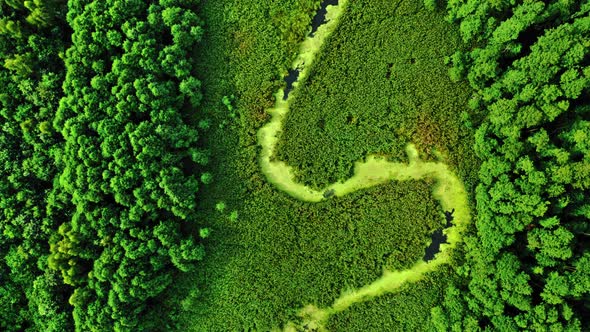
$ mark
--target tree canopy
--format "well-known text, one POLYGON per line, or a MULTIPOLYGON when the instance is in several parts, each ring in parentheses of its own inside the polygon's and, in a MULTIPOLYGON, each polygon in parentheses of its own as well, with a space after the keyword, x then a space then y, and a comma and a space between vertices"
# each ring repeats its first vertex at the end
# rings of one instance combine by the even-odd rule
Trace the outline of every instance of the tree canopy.
POLYGON ((483 162, 480 171, 480 183, 477 188, 477 216, 476 229, 466 242, 467 252, 464 264, 457 271, 466 277, 464 284, 452 286, 447 292, 447 298, 443 306, 432 310, 440 330, 477 330, 492 328, 499 330, 578 331, 590 328, 587 318, 590 311, 590 274, 586 267, 590 254, 587 246, 589 223, 587 191, 590 187, 590 161, 588 147, 590 80, 589 53, 590 37, 590 1, 534 1, 522 2, 448 1, 448 19, 460 24, 464 40, 478 44, 470 52, 454 54, 450 74, 465 77, 474 89, 470 118, 478 124, 474 149, 483 162))
POLYGON ((200 83, 190 54, 203 36, 203 23, 195 11, 196 1, 72 1, 64 2, 28 1, 3 1, 0 5, 0 50, 5 61, 0 73, 3 88, 0 96, 2 120, 0 167, 4 180, 0 188, 0 246, 3 259, 0 265, 0 329, 9 331, 151 330, 157 324, 172 320, 156 316, 159 296, 170 286, 177 274, 193 270, 205 252, 193 227, 199 224, 195 210, 199 181, 210 183, 212 179, 204 170, 208 151, 199 148, 198 109, 201 100, 200 83))

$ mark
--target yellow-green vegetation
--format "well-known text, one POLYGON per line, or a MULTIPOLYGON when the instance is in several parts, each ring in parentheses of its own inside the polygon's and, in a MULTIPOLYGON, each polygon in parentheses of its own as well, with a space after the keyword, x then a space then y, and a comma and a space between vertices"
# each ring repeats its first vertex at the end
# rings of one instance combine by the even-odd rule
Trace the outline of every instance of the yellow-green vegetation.
MULTIPOLYGON (((287 115, 289 111, 289 104, 292 98, 284 100, 284 92, 281 88, 275 95, 276 102, 273 108, 266 110, 272 117, 270 121, 258 131, 258 140, 262 147, 260 158, 261 167, 270 182, 274 183, 278 188, 301 200, 312 202, 316 202, 322 200, 323 196, 323 192, 317 191, 294 181, 292 167, 290 167, 283 162, 275 160, 273 155, 279 139, 279 133, 283 130, 284 124, 284 119, 287 115)), ((317 54, 327 38, 338 25, 338 21, 343 12, 346 7, 347 1, 345 0, 340 2, 335 6, 328 6, 326 17, 327 22, 319 27, 314 36, 305 38, 300 47, 299 53, 293 67, 300 71, 298 79, 292 84, 295 90, 299 84, 308 74, 312 66, 317 54)))
MULTIPOLYGON (((429 177, 436 180, 433 191, 433 195, 439 202, 442 209, 454 211, 454 226, 446 230, 448 244, 441 244, 441 251, 434 260, 428 262, 420 261, 409 269, 398 271, 391 271, 385 270, 381 278, 357 290, 347 291, 335 300, 331 307, 324 309, 319 309, 310 304, 300 311, 299 315, 303 317, 303 325, 323 330, 323 325, 331 315, 344 311, 353 304, 364 301, 389 293, 398 291, 405 283, 416 282, 422 279, 426 273, 434 270, 440 265, 449 262, 450 256, 448 250, 453 249, 461 239, 461 234, 470 219, 467 196, 461 181, 449 171, 446 165, 439 163, 423 162, 418 159, 416 149, 411 145, 407 148, 410 164, 393 163, 371 157, 366 162, 357 164, 355 168, 355 175, 345 182, 329 186, 328 190, 333 189, 337 197, 354 191, 380 184, 387 181, 401 181, 429 177)), ((291 323, 286 329, 294 328, 291 323)), ((296 191, 289 194, 300 195, 296 191)), ((306 191, 303 196, 310 191, 306 191)))

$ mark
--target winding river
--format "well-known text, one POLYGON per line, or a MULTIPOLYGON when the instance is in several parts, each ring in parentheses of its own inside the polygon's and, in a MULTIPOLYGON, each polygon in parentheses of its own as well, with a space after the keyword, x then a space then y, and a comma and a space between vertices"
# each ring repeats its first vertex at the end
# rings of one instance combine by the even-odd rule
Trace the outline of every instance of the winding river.
POLYGON ((307 76, 317 54, 328 37, 337 26, 341 15, 345 12, 348 0, 325 0, 314 21, 313 33, 302 42, 299 54, 287 78, 287 93, 281 89, 275 94, 276 102, 273 108, 267 110, 272 119, 258 131, 258 142, 262 148, 259 161, 263 172, 269 181, 280 190, 301 201, 317 202, 334 197, 339 197, 391 181, 404 181, 426 179, 433 179, 435 183, 432 189, 433 197, 439 201, 447 220, 447 228, 435 232, 432 245, 426 250, 425 259, 417 262, 409 269, 398 271, 385 271, 381 277, 369 284, 355 290, 345 291, 329 308, 319 308, 310 304, 299 310, 300 323, 290 322, 284 327, 284 331, 295 331, 299 328, 321 331, 325 330, 324 325, 329 317, 345 310, 352 305, 381 295, 398 291, 403 284, 420 281, 427 272, 435 270, 438 266, 449 262, 450 252, 460 241, 463 230, 470 221, 467 194, 462 182, 443 161, 431 162, 422 160, 413 144, 407 144, 406 151, 409 163, 390 162, 385 157, 370 155, 363 161, 356 162, 354 166, 354 175, 345 181, 331 184, 321 190, 316 190, 295 181, 292 167, 274 157, 274 151, 280 137, 290 103, 297 93, 297 86, 307 76))

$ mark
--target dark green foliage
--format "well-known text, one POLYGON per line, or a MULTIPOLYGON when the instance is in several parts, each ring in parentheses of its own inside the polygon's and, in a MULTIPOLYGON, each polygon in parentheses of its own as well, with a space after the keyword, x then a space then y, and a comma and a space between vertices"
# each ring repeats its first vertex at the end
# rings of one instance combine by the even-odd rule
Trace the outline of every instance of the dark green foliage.
POLYGON ((450 18, 460 20, 464 39, 471 40, 476 32, 484 38, 481 46, 464 55, 454 57, 455 66, 462 67, 475 91, 474 114, 478 115, 480 124, 476 134, 475 149, 483 163, 480 172, 480 184, 477 189, 477 232, 468 237, 466 263, 458 271, 466 277, 466 284, 448 290, 444 306, 432 311, 440 330, 461 331, 492 327, 499 330, 588 330, 590 307, 590 277, 588 268, 590 253, 588 249, 590 169, 590 122, 588 102, 590 95, 590 15, 590 1, 526 2, 520 5, 504 3, 505 7, 449 1, 450 18), (482 16, 487 18, 487 26, 480 25, 482 16))
POLYGON ((0 6, 0 58, 4 60, 0 71, 0 176, 2 180, 0 184, 0 331, 67 331, 73 329, 71 310, 66 302, 72 289, 64 284, 58 272, 48 269, 49 237, 55 232, 65 213, 59 209, 48 211, 44 208, 51 199, 49 192, 58 171, 50 155, 61 139, 50 124, 62 94, 61 85, 64 75, 64 65, 59 56, 66 49, 69 30, 62 14, 66 10, 65 4, 45 1, 1 1, 0 6))
POLYGON ((117 330, 122 331, 153 330, 166 317, 156 317, 155 307, 159 295, 168 288, 178 273, 192 271, 195 262, 203 258, 203 248, 191 234, 186 224, 196 221, 196 194, 199 184, 198 171, 205 160, 197 147, 199 135, 186 112, 198 106, 201 100, 200 83, 195 77, 191 52, 202 35, 202 22, 195 12, 195 2, 164 1, 157 3, 138 1, 69 1, 68 20, 73 29, 72 46, 64 55, 67 71, 64 87, 66 96, 61 102, 53 124, 65 138, 65 145, 56 155, 57 164, 64 166, 56 192, 77 206, 70 219, 59 227, 59 236, 52 238, 50 266, 61 271, 64 281, 75 289, 70 301, 77 330, 117 330))
MULTIPOLYGON (((198 148, 197 116, 192 116, 201 99, 200 86, 191 53, 203 34, 202 22, 195 13, 196 2, 162 1, 151 4, 140 1, 7 1, 0 2, 0 53, 4 62, 0 74, 0 116, 2 124, 0 139, 0 171, 3 179, 0 190, 0 331, 108 331, 168 329, 173 319, 159 307, 160 297, 180 272, 193 271, 195 262, 203 258, 204 249, 191 234, 195 220, 196 194, 202 167, 208 160, 206 151, 198 148)), ((212 177, 204 172, 202 182, 211 183, 212 177)))

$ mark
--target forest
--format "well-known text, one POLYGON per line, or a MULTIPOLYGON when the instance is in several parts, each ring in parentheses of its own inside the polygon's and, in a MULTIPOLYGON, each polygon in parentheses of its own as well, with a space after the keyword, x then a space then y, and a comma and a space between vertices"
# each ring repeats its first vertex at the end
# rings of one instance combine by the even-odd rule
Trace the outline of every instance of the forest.
POLYGON ((0 331, 590 331, 590 0, 272 0, 0 0, 0 331), (264 141, 264 128, 271 128, 271 144, 264 141))
POLYGON ((51 2, 7 1, 2 3, 2 51, 4 60, 2 102, 3 129, 2 134, 2 257, 1 330, 28 331, 153 330, 160 324, 159 295, 170 286, 177 274, 194 270, 205 252, 200 239, 192 235, 191 227, 198 228, 199 222, 195 211, 197 192, 209 153, 197 144, 200 129, 197 116, 186 115, 186 109, 197 108, 201 100, 200 83, 190 52, 203 36, 202 22, 191 3, 184 1, 164 1, 150 4, 139 1, 85 1, 51 2))
POLYGON ((499 330, 530 330, 577 331, 590 329, 590 252, 588 246, 590 207, 588 191, 590 187, 590 1, 523 2, 517 6, 490 6, 448 1, 448 19, 459 23, 463 41, 477 43, 478 47, 466 52, 456 52, 451 58, 452 78, 467 79, 473 91, 465 118, 469 125, 476 127, 474 149, 482 162, 476 191, 477 213, 476 230, 465 239, 465 256, 457 271, 464 279, 448 287, 443 304, 432 311, 438 329, 458 331, 491 328, 499 330))

